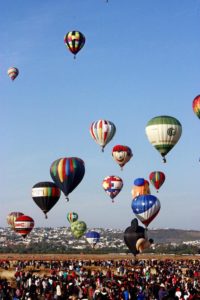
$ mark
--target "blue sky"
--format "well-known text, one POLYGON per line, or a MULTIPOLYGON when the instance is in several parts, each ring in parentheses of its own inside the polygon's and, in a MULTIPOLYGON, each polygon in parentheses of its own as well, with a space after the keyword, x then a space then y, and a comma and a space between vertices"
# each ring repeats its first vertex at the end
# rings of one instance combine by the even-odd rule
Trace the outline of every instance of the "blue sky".
POLYGON ((76 211, 79 215, 79 220, 83 220, 91 227, 107 227, 125 229, 130 223, 134 215, 131 208, 131 191, 134 179, 138 177, 148 178, 149 174, 155 170, 163 171, 167 178, 158 195, 152 186, 151 193, 157 196, 161 203, 161 209, 159 214, 149 227, 193 229, 200 230, 199 215, 200 211, 199 184, 200 165, 199 161, 200 151, 200 122, 192 110, 192 99, 200 93, 200 4, 198 0, 170 0, 166 1, 150 0, 111 0, 107 3, 103 0, 81 0, 15 1, 7 0, 0 3, 1 18, 0 23, 0 99, 1 103, 0 132, 1 140, 0 157, 1 211, 0 226, 6 226, 6 215, 12 211, 21 211, 35 219, 35 226, 69 226, 65 215, 70 211, 76 211), (85 160, 86 173, 83 181, 70 195, 70 202, 66 203, 63 194, 57 205, 48 213, 49 219, 45 220, 43 214, 31 199, 31 187, 39 181, 51 181, 49 170, 51 164, 56 158, 76 156, 85 160), (163 164, 161 157, 148 141, 145 132, 145 126, 150 119, 161 114, 174 116, 182 123, 183 132, 180 140, 167 156, 167 164, 163 164), (115 136, 102 153, 99 146, 93 141, 89 133, 91 122, 106 118, 116 124, 117 131, 115 136), (78 30, 85 34, 86 43, 75 60, 64 44, 64 35, 70 30, 78 30), (124 180, 124 187, 113 203, 101 186, 102 180, 109 175, 118 175, 124 180), (128 145, 133 150, 133 157, 122 172, 111 156, 112 147, 118 144, 128 145), (21 73, 13 83, 7 76, 7 69, 11 66, 16 66, 21 73))

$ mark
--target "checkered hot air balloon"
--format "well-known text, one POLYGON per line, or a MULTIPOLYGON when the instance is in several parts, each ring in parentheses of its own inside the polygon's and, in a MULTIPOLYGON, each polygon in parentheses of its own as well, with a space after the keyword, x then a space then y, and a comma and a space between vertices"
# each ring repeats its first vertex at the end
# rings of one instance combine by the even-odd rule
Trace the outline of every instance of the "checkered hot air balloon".
POLYGON ((103 188, 105 191, 109 196, 112 200, 113 203, 114 201, 113 199, 118 195, 121 190, 123 186, 123 181, 120 177, 112 175, 113 176, 109 176, 105 177, 102 184, 103 188))
POLYGON ((77 53, 82 49, 85 43, 85 36, 79 31, 70 31, 65 35, 64 40, 65 45, 66 45, 70 52, 74 54, 74 58, 75 58, 77 53))
POLYGON ((168 153, 176 144, 180 138, 182 133, 182 128, 181 124, 176 118, 169 116, 157 116, 159 117, 155 117, 148 122, 146 126, 146 134, 149 141, 156 149, 160 153, 163 158, 163 162, 167 162, 165 157, 168 153))
POLYGON ((114 136, 116 132, 116 128, 114 124, 110 121, 102 119, 92 123, 90 127, 90 133, 95 142, 101 146, 102 150, 103 152, 105 147, 110 141, 111 141, 114 136))
POLYGON ((153 220, 156 217, 160 210, 161 204, 160 206, 160 202, 158 198, 154 196, 149 194, 150 195, 141 195, 132 200, 132 209, 137 218, 147 227, 153 220))

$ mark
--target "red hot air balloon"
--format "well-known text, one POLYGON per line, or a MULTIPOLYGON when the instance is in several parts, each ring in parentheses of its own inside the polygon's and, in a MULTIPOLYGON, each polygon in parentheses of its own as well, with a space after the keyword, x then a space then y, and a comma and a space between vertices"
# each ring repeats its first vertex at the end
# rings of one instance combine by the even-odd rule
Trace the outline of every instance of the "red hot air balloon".
POLYGON ((193 110, 197 117, 200 118, 200 95, 198 95, 193 99, 192 106, 193 110))
POLYGON ((161 187, 165 180, 165 174, 163 172, 157 171, 153 171, 155 172, 151 172, 149 176, 150 181, 152 184, 157 190, 157 193, 160 187, 161 187))
POLYGON ((31 232, 34 227, 34 221, 31 217, 24 215, 23 215, 19 217, 15 220, 15 231, 19 234, 24 238, 31 232))
POLYGON ((133 156, 132 151, 128 146, 118 145, 117 145, 113 147, 112 151, 112 155, 117 164, 121 167, 121 170, 123 167, 132 157, 133 156))

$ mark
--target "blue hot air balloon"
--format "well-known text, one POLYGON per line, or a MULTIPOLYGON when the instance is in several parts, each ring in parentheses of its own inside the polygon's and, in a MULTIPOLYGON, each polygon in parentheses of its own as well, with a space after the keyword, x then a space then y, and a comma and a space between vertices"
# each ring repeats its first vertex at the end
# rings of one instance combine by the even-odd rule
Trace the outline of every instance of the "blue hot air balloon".
POLYGON ((132 209, 137 218, 147 227, 151 222, 156 217, 159 212, 161 206, 160 203, 159 199, 152 195, 149 194, 145 195, 141 195, 137 197, 132 200, 132 209))
POLYGON ((88 232, 87 232, 85 236, 86 236, 87 243, 88 242, 91 246, 93 249, 98 242, 99 242, 100 238, 100 234, 98 232, 94 231, 90 231, 88 232))

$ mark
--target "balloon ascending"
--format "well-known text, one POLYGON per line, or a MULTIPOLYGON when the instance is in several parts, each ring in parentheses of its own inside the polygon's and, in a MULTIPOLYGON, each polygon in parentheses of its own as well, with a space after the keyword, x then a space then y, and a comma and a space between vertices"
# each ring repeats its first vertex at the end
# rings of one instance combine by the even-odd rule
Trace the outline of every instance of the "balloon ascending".
POLYGON ((100 234, 98 232, 94 231, 90 231, 88 232, 87 232, 85 236, 86 236, 87 243, 88 242, 91 246, 93 249, 98 242, 99 242, 100 238, 100 234))
POLYGON ((70 31, 65 35, 64 40, 65 45, 67 46, 70 52, 74 54, 74 59, 76 55, 81 49, 82 49, 85 43, 85 37, 81 32, 77 31, 70 31))
POLYGON ((99 120, 97 121, 92 123, 91 127, 90 128, 90 133, 95 142, 101 146, 102 150, 103 152, 105 147, 110 141, 111 141, 114 136, 116 132, 116 128, 114 124, 110 121, 106 120, 99 120))
POLYGON ((15 220, 15 231, 19 234, 24 238, 31 232, 34 227, 34 221, 31 217, 24 215, 23 215, 19 217, 15 220))
MULTIPOLYGON (((102 184, 103 188, 108 195, 109 195, 111 199, 113 199, 118 195, 121 190, 123 186, 123 181, 120 177, 111 175, 113 176, 109 176, 105 177, 102 184)), ((111 201, 114 202, 114 201, 115 200, 111 201)))
POLYGON ((161 187, 165 180, 165 174, 163 172, 157 171, 153 171, 155 172, 151 172, 149 176, 150 181, 152 184, 157 190, 157 193, 160 187, 161 187))
POLYGON ((72 233, 75 238, 79 238, 82 237, 87 229, 87 226, 85 222, 83 221, 74 221, 76 222, 72 222, 71 225, 71 229, 72 233))
POLYGON ((163 162, 167 162, 165 157, 169 151, 173 148, 180 138, 181 137, 182 129, 181 123, 175 118, 170 116, 159 116, 152 119, 147 123, 146 128, 146 134, 150 143, 155 147, 157 151, 159 151, 161 155, 163 158, 163 162))
POLYGON ((197 117, 200 118, 200 95, 197 95, 194 99, 192 104, 193 110, 197 117))
POLYGON ((139 196, 140 195, 146 195, 151 193, 150 190, 149 186, 149 182, 146 179, 142 178, 138 178, 134 180, 134 185, 131 191, 132 196, 133 200, 134 198, 139 196))
POLYGON ((132 157, 133 156, 132 151, 128 146, 118 145, 117 145, 113 147, 112 151, 112 155, 117 164, 122 168, 123 168, 123 167, 132 157))
POLYGON ((60 190, 55 183, 51 182, 39 182, 32 187, 32 198, 34 201, 39 207, 43 212, 45 214, 45 218, 47 218, 47 211, 48 213, 55 204, 56 204, 60 197, 60 193, 61 194, 60 190))
POLYGON ((69 212, 67 215, 67 219, 69 223, 72 223, 78 220, 78 214, 75 212, 69 212))
POLYGON ((138 219, 147 227, 153 220, 156 217, 160 210, 160 202, 158 198, 152 195, 141 195, 132 200, 132 209, 138 219))
POLYGON ((7 72, 8 76, 13 80, 15 80, 15 79, 18 75, 19 74, 19 70, 15 67, 10 67, 7 72))
POLYGON ((145 249, 149 248, 150 246, 153 242, 152 238, 148 240, 146 229, 141 226, 138 225, 138 221, 136 218, 132 220, 131 225, 132 226, 127 227, 124 233, 124 240, 126 245, 129 249, 131 253, 135 255, 135 256, 140 253, 145 249))
POLYGON ((19 217, 23 215, 25 215, 21 212, 12 212, 8 214, 7 218, 7 222, 10 227, 14 230, 15 230, 15 220, 19 217))
POLYGON ((85 172, 85 166, 83 160, 79 158, 75 157, 71 157, 67 158, 60 158, 53 162, 50 168, 50 174, 53 180, 65 195, 67 200, 69 200, 68 197, 69 193, 71 193, 79 184, 82 180, 84 176, 85 172))

